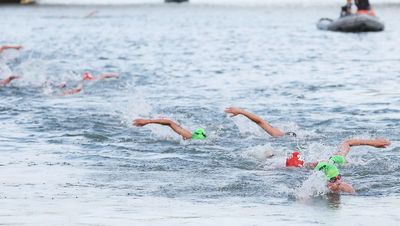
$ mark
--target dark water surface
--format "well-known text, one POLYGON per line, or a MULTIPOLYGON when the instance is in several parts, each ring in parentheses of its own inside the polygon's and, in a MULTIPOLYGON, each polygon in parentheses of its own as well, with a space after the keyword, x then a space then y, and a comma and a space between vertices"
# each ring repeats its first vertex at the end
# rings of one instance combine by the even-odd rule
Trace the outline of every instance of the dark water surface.
POLYGON ((374 225, 384 222, 394 226, 400 219, 400 159, 399 155, 400 83, 400 9, 394 6, 378 8, 377 13, 386 24, 386 30, 380 33, 348 34, 318 31, 314 25, 320 17, 336 17, 338 10, 330 8, 236 7, 138 5, 123 7, 0 7, 0 44, 23 44, 23 51, 5 51, 0 58, 0 79, 12 72, 24 76, 10 86, 0 88, 0 202, 3 207, 0 211, 0 223, 7 225, 142 225, 212 224, 239 225, 327 224, 374 225), (343 177, 355 187, 357 195, 334 196, 327 194, 321 175, 305 170, 287 170, 283 166, 285 156, 297 147, 301 149, 307 162, 329 157, 343 139, 385 137, 393 142, 388 149, 355 147, 348 158, 349 164, 341 169, 343 177), (205 141, 183 141, 167 128, 156 126, 133 128, 130 121, 137 117, 170 117, 191 130, 200 126, 206 128, 209 138, 205 141), (274 125, 298 133, 298 138, 273 139, 243 118, 228 118, 222 110, 231 105, 243 107, 262 116, 274 125), (87 83, 82 93, 63 97, 49 84, 67 81, 70 87, 76 86, 84 70, 94 73, 111 72, 120 74, 121 78, 87 83), (268 160, 263 157, 264 150, 274 150, 276 157, 268 160), (83 18, 93 10, 99 10, 95 17, 83 18))

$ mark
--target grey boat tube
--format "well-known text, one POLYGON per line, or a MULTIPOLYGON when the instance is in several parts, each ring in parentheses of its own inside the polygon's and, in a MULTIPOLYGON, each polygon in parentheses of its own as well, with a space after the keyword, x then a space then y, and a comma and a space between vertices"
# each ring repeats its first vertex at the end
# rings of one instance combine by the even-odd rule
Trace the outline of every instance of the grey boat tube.
POLYGON ((327 18, 322 18, 318 21, 317 26, 318 29, 323 30, 335 31, 344 32, 376 32, 384 30, 384 23, 377 17, 364 14, 359 15, 355 14, 341 17, 335 20, 327 18))

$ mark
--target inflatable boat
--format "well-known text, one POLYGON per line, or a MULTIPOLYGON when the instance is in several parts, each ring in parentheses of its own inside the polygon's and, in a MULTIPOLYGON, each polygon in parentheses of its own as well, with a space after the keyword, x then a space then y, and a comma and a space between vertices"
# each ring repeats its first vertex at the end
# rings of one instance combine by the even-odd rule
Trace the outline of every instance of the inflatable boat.
POLYGON ((321 18, 317 24, 317 28, 321 30, 337 31, 344 32, 376 32, 384 30, 384 24, 375 16, 364 14, 353 14, 338 18, 338 19, 334 20, 327 18, 321 18))

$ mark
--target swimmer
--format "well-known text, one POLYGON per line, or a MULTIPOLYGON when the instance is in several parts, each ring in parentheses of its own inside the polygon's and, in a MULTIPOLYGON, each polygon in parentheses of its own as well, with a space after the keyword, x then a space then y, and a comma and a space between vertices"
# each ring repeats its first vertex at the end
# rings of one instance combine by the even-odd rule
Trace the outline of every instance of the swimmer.
POLYGON ((293 152, 286 160, 286 167, 308 167, 318 171, 322 171, 325 175, 327 180, 327 186, 332 192, 337 193, 343 192, 350 193, 355 193, 354 189, 351 185, 347 183, 342 181, 342 178, 338 168, 337 167, 345 164, 346 160, 345 158, 348 154, 353 146, 369 146, 377 148, 385 148, 390 145, 390 141, 383 139, 366 140, 360 139, 352 139, 344 141, 341 145, 338 152, 327 160, 323 160, 311 163, 305 163, 298 152, 293 152))
POLYGON ((136 119, 133 121, 133 125, 136 126, 140 127, 144 126, 148 124, 156 124, 168 126, 176 133, 181 136, 185 140, 191 139, 198 140, 203 140, 207 137, 204 129, 202 128, 198 128, 192 132, 181 127, 180 125, 173 121, 168 119, 136 119))
POLYGON ((0 80, 0 86, 5 86, 11 82, 12 80, 20 78, 19 76, 12 75, 2 80, 0 80))
POLYGON ((93 17, 100 11, 97 10, 95 10, 93 11, 88 14, 84 16, 84 18, 88 18, 93 17))
POLYGON ((0 53, 7 49, 14 49, 18 50, 22 48, 22 46, 20 45, 3 45, 5 46, 0 46, 0 53))
MULTIPOLYGON (((66 90, 63 91, 61 95, 63 96, 75 94, 79 93, 83 90, 84 86, 82 82, 78 87, 72 89, 66 90)), ((66 84, 65 83, 61 83, 59 86, 59 88, 65 88, 66 86, 66 84)))
POLYGON ((111 73, 100 74, 98 77, 94 77, 91 73, 87 72, 86 72, 84 73, 83 74, 83 78, 81 78, 85 81, 87 81, 102 80, 112 78, 118 78, 119 76, 117 74, 111 73))
POLYGON ((242 115, 246 117, 258 125, 270 135, 270 136, 275 137, 282 137, 286 135, 296 136, 296 134, 292 132, 286 132, 286 133, 281 130, 277 128, 272 127, 269 123, 260 117, 254 114, 244 110, 240 108, 232 107, 230 107, 225 109, 226 113, 230 114, 230 118, 238 115, 242 115))

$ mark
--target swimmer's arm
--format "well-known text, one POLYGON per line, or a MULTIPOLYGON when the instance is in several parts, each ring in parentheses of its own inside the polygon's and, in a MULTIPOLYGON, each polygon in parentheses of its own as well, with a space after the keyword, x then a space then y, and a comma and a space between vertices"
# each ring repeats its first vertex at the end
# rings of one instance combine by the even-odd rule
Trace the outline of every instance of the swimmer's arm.
POLYGON ((156 124, 169 126, 172 130, 183 137, 183 139, 191 139, 192 137, 192 133, 189 131, 181 127, 180 125, 173 121, 168 119, 136 119, 133 121, 133 125, 141 127, 142 126, 144 126, 148 124, 156 124))
POLYGON ((105 73, 107 74, 103 74, 99 75, 99 78, 97 79, 104 79, 112 78, 116 78, 120 77, 116 74, 112 73, 105 73))
POLYGON ((83 84, 80 85, 76 88, 64 91, 62 94, 62 96, 74 94, 81 92, 83 89, 83 84))
POLYGON ((91 12, 85 16, 84 17, 84 18, 88 18, 93 16, 99 12, 96 10, 91 12))
POLYGON ((12 80, 20 78, 18 77, 20 76, 16 76, 12 75, 3 80, 0 80, 0 85, 3 86, 4 86, 10 83, 12 80))
POLYGON ((231 114, 230 116, 233 117, 241 114, 260 126, 263 129, 270 135, 273 137, 281 137, 285 135, 285 133, 279 129, 272 127, 268 122, 264 120, 260 117, 252 113, 246 111, 242 109, 233 107, 230 107, 225 109, 225 112, 231 114))
POLYGON ((343 192, 349 193, 351 194, 355 194, 355 190, 352 185, 349 184, 344 182, 341 182, 339 186, 340 191, 343 192))
POLYGON ((343 192, 353 194, 355 193, 355 189, 351 185, 347 183, 342 181, 337 181, 339 182, 329 183, 328 181, 328 187, 331 191, 336 193, 343 192))
POLYGON ((339 155, 346 156, 350 150, 352 146, 364 146, 362 145, 370 146, 378 148, 385 148, 391 144, 389 140, 383 139, 368 140, 358 139, 352 139, 344 141, 342 144, 341 144, 339 152, 337 154, 339 155))
POLYGON ((3 45, 5 46, 0 46, 0 52, 4 51, 2 50, 10 49, 14 49, 18 50, 22 48, 22 46, 20 45, 14 45, 16 46, 10 45, 3 45))

